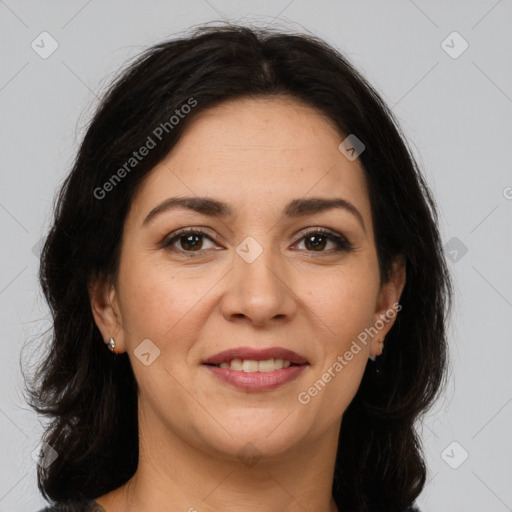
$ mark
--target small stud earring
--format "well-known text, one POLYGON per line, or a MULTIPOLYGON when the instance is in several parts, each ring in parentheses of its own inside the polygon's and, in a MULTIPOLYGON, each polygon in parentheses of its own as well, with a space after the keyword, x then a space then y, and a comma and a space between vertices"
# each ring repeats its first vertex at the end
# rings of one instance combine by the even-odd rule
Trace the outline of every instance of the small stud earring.
POLYGON ((384 339, 381 339, 377 341, 379 345, 382 345, 380 351, 381 352, 374 357, 371 357, 370 355, 369 359, 373 362, 375 362, 377 357, 378 357, 381 355, 382 355, 384 347, 384 339))
POLYGON ((113 338, 111 337, 107 344, 109 349, 114 353, 118 353, 115 350, 115 342, 113 338))

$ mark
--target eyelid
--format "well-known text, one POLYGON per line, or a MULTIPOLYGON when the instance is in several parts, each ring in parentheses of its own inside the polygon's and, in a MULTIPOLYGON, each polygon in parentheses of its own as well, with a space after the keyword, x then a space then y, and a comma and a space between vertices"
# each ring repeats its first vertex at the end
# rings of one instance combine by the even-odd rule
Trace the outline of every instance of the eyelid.
POLYGON ((321 233, 326 235, 335 236, 342 238, 346 238, 345 236, 332 229, 320 226, 314 226, 310 227, 304 228, 298 231, 293 237, 297 237, 297 241, 301 240, 304 237, 311 233, 321 233))

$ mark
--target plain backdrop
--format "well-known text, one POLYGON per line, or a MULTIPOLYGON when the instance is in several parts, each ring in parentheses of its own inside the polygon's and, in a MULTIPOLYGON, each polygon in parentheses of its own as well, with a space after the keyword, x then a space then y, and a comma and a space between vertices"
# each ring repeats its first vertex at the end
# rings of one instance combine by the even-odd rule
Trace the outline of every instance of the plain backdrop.
POLYGON ((201 23, 227 20, 311 33, 321 37, 343 52, 380 92, 396 114, 435 196, 440 214, 440 226, 456 288, 455 307, 450 330, 451 376, 444 396, 426 418, 422 431, 430 478, 418 502, 423 512, 504 512, 512 510, 512 381, 510 372, 512 351, 512 174, 511 170, 512 116, 512 2, 508 0, 464 1, 330 1, 280 0, 266 1, 206 0, 172 1, 93 0, 43 1, 0 0, 0 93, 1 167, 0 212, 1 239, 0 296, 2 356, 0 360, 0 512, 36 511, 45 504, 36 487, 36 464, 31 455, 39 444, 43 424, 24 402, 20 358, 29 359, 43 330, 49 326, 47 309, 37 283, 39 245, 48 228, 54 193, 70 166, 98 97, 119 68, 146 47, 201 23))

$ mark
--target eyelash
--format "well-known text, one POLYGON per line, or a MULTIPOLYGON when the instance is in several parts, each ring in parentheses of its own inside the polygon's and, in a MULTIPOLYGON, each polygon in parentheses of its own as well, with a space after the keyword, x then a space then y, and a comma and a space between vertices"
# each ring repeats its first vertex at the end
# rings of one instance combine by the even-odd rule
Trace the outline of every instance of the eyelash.
MULTIPOLYGON (((350 242, 343 236, 337 235, 326 229, 322 228, 315 228, 303 234, 301 238, 296 243, 300 242, 309 236, 314 235, 319 235, 335 243, 336 248, 325 251, 318 251, 306 250, 306 252, 322 254, 323 253, 332 254, 331 251, 336 252, 350 252, 354 250, 354 248, 350 242)), ((171 234, 162 244, 162 248, 181 252, 187 255, 187 257, 195 257, 197 253, 205 252, 203 250, 191 251, 187 251, 183 249, 177 249, 171 247, 174 242, 187 235, 191 235, 191 234, 203 236, 214 242, 217 242, 208 233, 198 228, 184 228, 171 234)))

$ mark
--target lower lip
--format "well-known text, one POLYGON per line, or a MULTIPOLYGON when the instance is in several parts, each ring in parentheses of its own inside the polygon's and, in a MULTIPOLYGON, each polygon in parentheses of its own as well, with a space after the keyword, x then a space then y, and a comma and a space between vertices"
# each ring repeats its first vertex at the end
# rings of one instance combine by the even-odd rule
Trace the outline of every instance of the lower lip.
POLYGON ((247 372, 208 365, 202 365, 212 372, 215 377, 239 389, 247 391, 265 391, 275 389, 297 378, 308 365, 296 365, 281 369, 268 372, 247 372))

